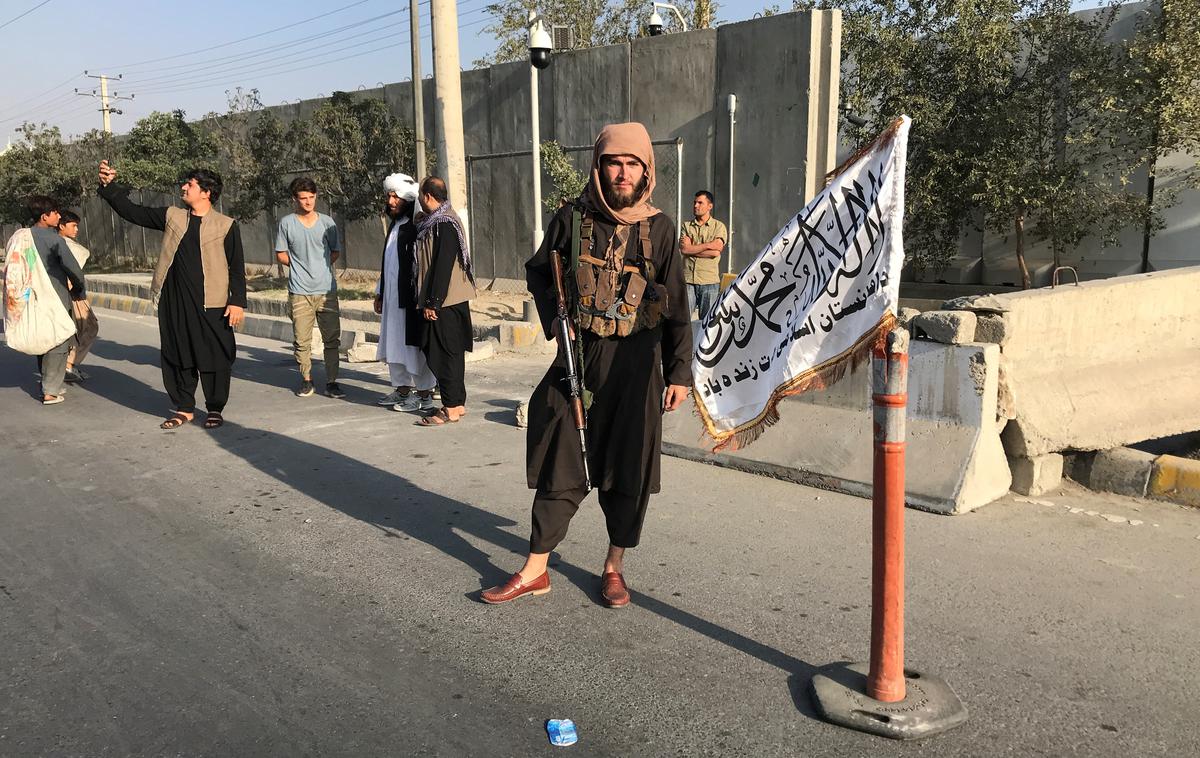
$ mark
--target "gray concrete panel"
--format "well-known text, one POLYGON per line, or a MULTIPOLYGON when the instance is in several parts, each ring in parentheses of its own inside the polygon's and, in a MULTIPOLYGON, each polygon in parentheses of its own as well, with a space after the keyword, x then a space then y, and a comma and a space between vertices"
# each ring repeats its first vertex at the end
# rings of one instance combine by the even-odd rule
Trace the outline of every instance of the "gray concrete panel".
MULTIPOLYGON (((636 40, 631 43, 631 80, 636 85, 632 88, 630 119, 645 124, 653 139, 682 138, 684 142, 682 181, 684 218, 689 217, 691 200, 697 190, 707 189, 715 194, 712 147, 716 134, 717 30, 699 30, 686 35, 676 34, 636 40)), ((665 186, 664 179, 674 185, 676 180, 660 170, 659 189, 654 198, 656 205, 673 217, 677 216, 675 188, 665 186)), ((662 162, 668 168, 677 162, 672 149, 662 162)), ((729 206, 718 196, 717 218, 722 218, 722 211, 729 206)), ((661 147, 656 153, 656 161, 660 160, 661 147)))
POLYGON ((729 93, 738 95, 735 147, 733 270, 738 272, 780 228, 788 217, 803 205, 806 147, 809 136, 809 44, 812 23, 809 14, 796 13, 722 26, 717 34, 717 99, 718 103, 717 158, 718 190, 728 197, 728 165, 729 125, 724 103, 729 93))
POLYGON ((630 59, 629 46, 621 44, 555 54, 549 71, 553 71, 555 86, 553 93, 542 92, 543 105, 542 140, 553 139, 564 145, 586 145, 594 143, 595 136, 605 124, 629 121, 630 59), (546 111, 545 103, 552 103, 552 110, 546 111))

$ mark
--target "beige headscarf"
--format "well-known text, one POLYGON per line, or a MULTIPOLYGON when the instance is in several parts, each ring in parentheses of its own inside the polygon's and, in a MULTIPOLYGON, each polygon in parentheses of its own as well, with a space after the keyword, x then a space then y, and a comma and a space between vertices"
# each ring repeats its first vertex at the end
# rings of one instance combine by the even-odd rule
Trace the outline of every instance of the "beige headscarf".
POLYGON ((631 225, 655 216, 660 212, 649 203, 656 183, 653 146, 647 130, 641 123, 631 122, 606 125, 598 135, 594 148, 590 181, 579 199, 588 210, 605 215, 621 224, 631 225), (644 194, 631 206, 618 210, 611 209, 604 197, 601 181, 601 158, 606 155, 630 155, 638 159, 646 168, 647 184, 644 194))

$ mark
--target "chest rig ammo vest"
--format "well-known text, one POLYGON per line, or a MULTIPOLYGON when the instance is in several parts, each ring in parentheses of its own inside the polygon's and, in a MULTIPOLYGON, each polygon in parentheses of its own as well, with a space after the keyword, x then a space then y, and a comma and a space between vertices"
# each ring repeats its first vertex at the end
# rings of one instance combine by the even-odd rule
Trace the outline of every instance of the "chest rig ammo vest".
MULTIPOLYGON (((629 234, 621 260, 594 257, 593 220, 588 212, 577 207, 572 211, 572 265, 576 290, 579 328, 602 337, 612 336, 625 337, 635 332, 656 327, 668 312, 667 292, 663 285, 654 283, 656 273, 649 234, 650 220, 637 223, 636 238, 632 227, 627 227, 629 234)), ((622 227, 617 227, 613 235, 620 233, 622 227)))

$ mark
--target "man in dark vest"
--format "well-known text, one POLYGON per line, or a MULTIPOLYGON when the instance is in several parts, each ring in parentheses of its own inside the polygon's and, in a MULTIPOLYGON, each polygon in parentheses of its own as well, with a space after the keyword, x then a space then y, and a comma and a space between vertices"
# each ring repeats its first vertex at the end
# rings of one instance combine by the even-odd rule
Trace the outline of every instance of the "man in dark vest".
MULTIPOLYGON (((660 491, 661 413, 675 410, 686 399, 691 383, 691 333, 682 265, 674 222, 649 204, 655 182, 653 149, 646 129, 638 122, 605 126, 595 144, 590 182, 576 203, 563 206, 550 222, 542 246, 526 265, 528 283, 548 338, 552 338, 556 304, 550 256, 564 255, 575 312, 573 341, 581 358, 584 389, 589 398, 587 440, 589 467, 606 521, 609 543, 601 577, 601 596, 608 607, 619 608, 631 601, 624 575, 624 551, 638 545, 650 494, 660 491)), ((527 444, 527 485, 535 491, 529 554, 523 567, 506 582, 481 594, 486 603, 504 603, 527 594, 549 592, 548 557, 565 535, 571 518, 587 493, 580 441, 568 396, 562 351, 530 398, 527 444)))
POLYGON ((181 199, 188 208, 139 206, 128 199, 128 188, 113 184, 117 172, 104 160, 100 165, 100 194, 120 217, 134 224, 163 232, 163 240, 152 281, 152 296, 158 305, 162 375, 166 389, 174 406, 174 414, 160 425, 164 429, 175 429, 193 420, 195 412, 195 391, 198 382, 202 386, 206 403, 205 429, 215 429, 223 424, 222 412, 229 398, 232 365, 236 352, 234 329, 241 323, 246 303, 246 283, 240 230, 235 221, 212 208, 223 190, 220 175, 204 169, 191 170, 182 181, 181 199))

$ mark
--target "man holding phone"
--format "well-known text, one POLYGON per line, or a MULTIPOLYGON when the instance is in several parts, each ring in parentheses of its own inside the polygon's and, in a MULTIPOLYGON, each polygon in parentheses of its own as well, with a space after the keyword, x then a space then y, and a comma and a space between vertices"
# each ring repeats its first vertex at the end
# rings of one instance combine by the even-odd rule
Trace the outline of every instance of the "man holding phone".
POLYGON ((229 397, 232 364, 237 353, 233 330, 242 322, 246 300, 246 282, 240 230, 236 222, 212 208, 222 191, 221 176, 207 169, 190 170, 181 182, 181 199, 186 208, 139 206, 128 199, 128 188, 114 184, 117 173, 105 159, 99 165, 99 195, 127 222, 164 232, 151 287, 152 297, 157 302, 161 345, 160 359, 164 385, 174 405, 174 414, 160 425, 162 429, 175 429, 193 420, 195 413, 195 391, 198 382, 203 388, 207 412, 203 427, 212 430, 224 424, 222 413, 229 397))

